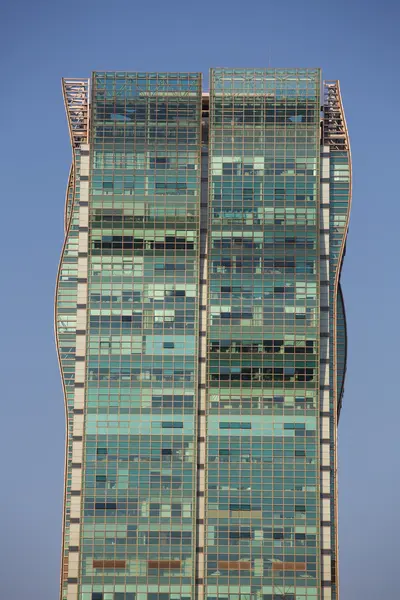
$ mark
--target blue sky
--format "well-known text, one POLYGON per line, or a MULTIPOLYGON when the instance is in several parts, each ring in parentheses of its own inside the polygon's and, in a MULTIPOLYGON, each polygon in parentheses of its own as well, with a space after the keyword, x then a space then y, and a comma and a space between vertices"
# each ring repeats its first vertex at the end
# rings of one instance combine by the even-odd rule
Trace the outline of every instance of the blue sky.
POLYGON ((396 178, 399 168, 399 35, 400 5, 393 0, 275 2, 255 0, 149 1, 145 2, 90 0, 49 1, 5 0, 1 12, 1 156, 3 201, 1 268, 3 291, 0 298, 3 319, 1 331, 2 407, 0 430, 2 491, 0 495, 0 597, 6 600, 53 600, 58 597, 64 456, 64 408, 53 337, 53 302, 56 274, 63 237, 64 198, 71 153, 61 93, 60 77, 87 77, 94 70, 202 71, 206 76, 210 66, 253 67, 322 67, 324 79, 340 79, 352 144, 354 175, 353 208, 343 278, 349 337, 348 377, 339 431, 340 452, 340 552, 341 600, 393 598, 398 596, 397 570, 400 527, 398 500, 400 493, 398 435, 400 416, 398 384, 400 319, 398 313, 400 292, 398 235, 400 212, 396 178))

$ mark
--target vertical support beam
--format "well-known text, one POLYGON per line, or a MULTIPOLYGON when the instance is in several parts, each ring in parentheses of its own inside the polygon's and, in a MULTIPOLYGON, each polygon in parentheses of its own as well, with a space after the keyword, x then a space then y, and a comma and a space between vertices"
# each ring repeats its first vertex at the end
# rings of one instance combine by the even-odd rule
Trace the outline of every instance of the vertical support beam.
MULTIPOLYGON (((77 312, 76 339, 75 374, 74 412, 73 427, 72 458, 71 505, 71 519, 75 521, 73 531, 70 535, 70 546, 78 549, 69 554, 68 561, 68 573, 71 578, 79 578, 80 548, 81 526, 80 519, 82 511, 82 479, 84 426, 85 392, 84 385, 86 377, 86 351, 87 329, 88 253, 88 235, 89 213, 88 207, 89 197, 89 144, 81 144, 80 174, 80 197, 78 210, 79 216, 78 257, 77 312)), ((68 584, 68 600, 76 600, 78 587, 74 584, 68 584)))
POLYGON ((204 550, 205 544, 206 462, 206 424, 207 402, 207 332, 208 280, 208 260, 207 256, 208 248, 208 157, 208 121, 207 96, 203 100, 202 132, 201 171, 200 229, 200 243, 199 296, 200 300, 199 321, 199 356, 197 431, 197 502, 196 525, 196 574, 195 585, 196 591, 195 596, 196 600, 204 600, 205 560, 204 550))
POLYGON ((321 316, 320 337, 320 438, 321 442, 320 451, 321 529, 321 568, 322 596, 323 600, 329 600, 331 596, 331 528, 331 481, 333 465, 331 463, 331 441, 332 437, 330 407, 330 380, 331 370, 330 343, 331 330, 330 323, 330 235, 329 231, 330 225, 330 167, 329 146, 321 146, 321 186, 320 209, 320 312, 321 316))

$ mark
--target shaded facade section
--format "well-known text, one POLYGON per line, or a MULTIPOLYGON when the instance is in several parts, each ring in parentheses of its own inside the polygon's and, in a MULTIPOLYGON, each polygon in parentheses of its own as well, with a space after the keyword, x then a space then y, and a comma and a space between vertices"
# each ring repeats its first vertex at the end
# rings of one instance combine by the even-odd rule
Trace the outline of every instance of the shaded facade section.
POLYGON ((342 290, 339 283, 337 307, 337 338, 336 342, 337 346, 337 379, 338 401, 338 417, 339 419, 344 391, 344 387, 347 365, 347 330, 345 309, 342 290))

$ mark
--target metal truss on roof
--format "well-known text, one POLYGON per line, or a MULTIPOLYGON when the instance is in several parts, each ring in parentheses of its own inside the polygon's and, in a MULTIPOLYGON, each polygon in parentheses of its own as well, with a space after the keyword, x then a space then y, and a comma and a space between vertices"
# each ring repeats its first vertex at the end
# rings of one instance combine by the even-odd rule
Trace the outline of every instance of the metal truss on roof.
POLYGON ((339 81, 325 81, 323 86, 324 92, 323 119, 323 141, 324 145, 331 146, 332 150, 349 151, 349 143, 347 130, 341 98, 339 81))
POLYGON ((62 79, 63 94, 68 121, 72 147, 74 151, 78 147, 83 143, 87 143, 89 134, 89 79, 62 79))

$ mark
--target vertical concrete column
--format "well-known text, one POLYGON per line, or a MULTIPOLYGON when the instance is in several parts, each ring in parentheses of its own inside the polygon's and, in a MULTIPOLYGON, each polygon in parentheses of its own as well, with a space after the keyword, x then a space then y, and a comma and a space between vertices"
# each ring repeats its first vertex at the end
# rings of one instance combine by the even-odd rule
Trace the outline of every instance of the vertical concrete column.
POLYGON ((78 240, 78 268, 77 301, 76 347, 75 364, 75 378, 73 430, 72 445, 72 466, 70 528, 67 600, 78 600, 78 590, 80 554, 81 521, 82 499, 82 477, 84 424, 86 365, 87 317, 88 273, 88 242, 89 212, 89 144, 81 144, 80 172, 78 176, 80 177, 79 186, 80 194, 78 210, 78 223, 79 227, 78 240))
POLYGON ((321 526, 320 534, 321 542, 321 566, 322 600, 331 600, 331 587, 326 584, 331 582, 331 481, 333 465, 331 463, 331 442, 332 436, 330 414, 330 380, 331 372, 330 339, 332 333, 330 329, 330 216, 330 167, 329 146, 321 146, 321 171, 320 220, 320 504, 321 526))
POLYGON ((200 228, 200 238, 199 301, 200 305, 199 314, 198 385, 197 430, 197 497, 196 528, 196 566, 195 585, 196 589, 195 598, 199 600, 203 600, 204 596, 205 564, 205 530, 206 510, 205 506, 206 496, 206 473, 207 469, 206 458, 206 438, 207 390, 207 370, 206 366, 207 354, 207 327, 208 287, 208 182, 208 117, 203 114, 202 137, 201 172, 200 228))

